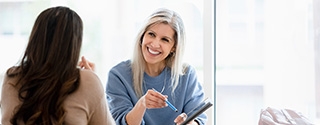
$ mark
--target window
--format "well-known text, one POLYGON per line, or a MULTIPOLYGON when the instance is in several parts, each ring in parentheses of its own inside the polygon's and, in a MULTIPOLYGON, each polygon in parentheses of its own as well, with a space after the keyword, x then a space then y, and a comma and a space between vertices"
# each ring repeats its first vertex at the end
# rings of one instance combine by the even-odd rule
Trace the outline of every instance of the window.
POLYGON ((0 67, 0 83, 2 83, 4 74, 6 69, 16 64, 22 56, 28 41, 28 38, 34 22, 39 13, 48 7, 61 5, 69 7, 77 12, 84 22, 84 35, 81 55, 85 56, 91 61, 95 62, 97 68, 96 72, 104 85, 106 82, 109 69, 121 61, 123 61, 131 58, 135 37, 137 34, 141 24, 156 8, 163 7, 169 8, 178 12, 182 17, 186 28, 187 40, 184 60, 186 62, 192 65, 196 68, 199 80, 203 83, 203 31, 203 0, 157 0, 153 1, 147 0, 127 0, 123 1, 115 0, 102 1, 54 0, 41 1, 39 0, 0 0, 0 16, 3 17, 0 21, 0 57, 2 60, 0 67))
POLYGON ((217 21, 216 34, 216 78, 217 102, 216 121, 217 125, 244 124, 258 124, 260 110, 267 107, 286 108, 293 109, 299 111, 316 124, 319 124, 319 93, 319 88, 319 79, 318 77, 319 67, 317 63, 319 59, 319 36, 314 36, 318 31, 319 25, 316 30, 314 25, 319 13, 316 11, 319 7, 312 4, 320 1, 316 0, 295 1, 287 0, 217 0, 216 17, 217 21))

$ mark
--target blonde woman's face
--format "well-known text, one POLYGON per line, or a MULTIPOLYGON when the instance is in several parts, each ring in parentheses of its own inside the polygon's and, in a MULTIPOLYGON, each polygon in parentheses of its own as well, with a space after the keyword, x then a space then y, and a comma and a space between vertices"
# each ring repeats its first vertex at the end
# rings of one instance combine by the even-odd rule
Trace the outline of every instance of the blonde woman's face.
POLYGON ((165 61, 164 61, 167 56, 172 52, 174 51, 174 48, 173 47, 175 43, 174 38, 174 30, 167 24, 159 23, 161 24, 156 24, 150 27, 146 31, 143 37, 142 44, 142 51, 144 58, 148 65, 149 64, 153 65, 156 64, 164 64, 165 61))

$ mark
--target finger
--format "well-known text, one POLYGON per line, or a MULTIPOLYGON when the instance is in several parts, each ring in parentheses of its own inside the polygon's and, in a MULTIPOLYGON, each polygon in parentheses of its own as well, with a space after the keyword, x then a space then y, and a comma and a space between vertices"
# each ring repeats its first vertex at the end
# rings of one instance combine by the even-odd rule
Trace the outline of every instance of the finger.
POLYGON ((87 60, 83 55, 81 59, 82 61, 84 66, 86 67, 90 66, 89 65, 87 60))
POLYGON ((88 61, 89 65, 94 72, 95 70, 95 64, 93 63, 88 61))
POLYGON ((151 89, 147 91, 151 91, 149 92, 158 98, 162 99, 164 102, 166 100, 168 96, 166 95, 164 95, 157 91, 153 89, 152 91, 151 89))
POLYGON ((82 56, 78 64, 78 65, 80 68, 84 68, 84 62, 85 64, 83 57, 84 56, 82 56))
POLYGON ((183 113, 178 116, 177 117, 174 121, 176 124, 180 124, 187 119, 187 115, 184 113, 183 113))
POLYGON ((165 101, 150 94, 149 93, 147 97, 146 95, 147 100, 146 98, 147 105, 151 108, 162 108, 167 106, 166 102, 165 101))
POLYGON ((81 59, 84 63, 85 62, 87 61, 85 57, 83 56, 82 55, 81 59))
POLYGON ((90 63, 84 56, 82 56, 81 61, 82 65, 81 66, 82 68, 92 70, 92 66, 91 68, 90 63))
POLYGON ((145 98, 146 106, 149 108, 162 108, 168 105, 166 103, 162 98, 158 98, 161 96, 157 96, 161 93, 156 93, 153 91, 147 91, 146 96, 145 94, 145 98))
POLYGON ((82 58, 83 58, 84 65, 86 69, 91 69, 89 70, 95 71, 95 64, 92 62, 91 62, 83 56, 82 58))
POLYGON ((156 91, 150 90, 149 89, 150 95, 153 97, 149 99, 151 99, 151 100, 161 104, 161 105, 165 105, 166 106, 167 105, 165 101, 167 100, 167 96, 163 95, 160 93, 156 91))

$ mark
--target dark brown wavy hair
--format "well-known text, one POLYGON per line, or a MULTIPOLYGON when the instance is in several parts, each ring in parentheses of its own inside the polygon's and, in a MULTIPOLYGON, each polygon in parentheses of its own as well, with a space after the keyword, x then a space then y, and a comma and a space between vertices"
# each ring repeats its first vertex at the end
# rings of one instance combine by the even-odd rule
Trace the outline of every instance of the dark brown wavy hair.
POLYGON ((10 77, 17 77, 18 79, 16 86, 19 90, 19 99, 23 102, 15 110, 11 122, 13 125, 17 125, 21 121, 28 125, 53 125, 51 124, 60 125, 64 123, 65 111, 63 107, 63 103, 67 96, 77 90, 79 86, 80 75, 77 66, 79 58, 82 41, 83 29, 83 24, 79 15, 68 7, 57 6, 49 8, 40 13, 35 22, 25 52, 19 65, 8 69, 6 74, 10 77))

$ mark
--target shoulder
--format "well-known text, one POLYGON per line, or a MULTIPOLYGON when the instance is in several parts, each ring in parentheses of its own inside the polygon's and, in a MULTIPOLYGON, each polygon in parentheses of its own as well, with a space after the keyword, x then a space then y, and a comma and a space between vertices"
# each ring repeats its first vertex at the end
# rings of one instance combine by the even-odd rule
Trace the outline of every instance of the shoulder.
POLYGON ((7 90, 18 89, 17 83, 19 78, 18 76, 11 76, 11 77, 7 74, 5 75, 4 76, 4 77, 2 85, 2 90, 5 90, 3 89, 7 90))
POLYGON ((16 67, 13 67, 9 68, 4 76, 3 85, 7 85, 14 86, 17 84, 19 77, 18 75, 17 75, 20 70, 18 70, 20 69, 16 67))
POLYGON ((100 81, 99 77, 92 71, 90 70, 84 69, 80 69, 80 81, 100 81))
POLYGON ((127 72, 131 72, 131 60, 125 60, 127 61, 123 61, 119 63, 113 67, 111 68, 110 72, 114 72, 115 74, 115 72, 122 73, 127 72))
POLYGON ((125 60, 127 61, 123 61, 115 65, 112 69, 119 68, 127 67, 131 67, 131 60, 125 60))
POLYGON ((85 120, 90 120, 94 117, 101 117, 99 116, 94 116, 95 113, 99 112, 103 112, 106 105, 104 104, 106 103, 104 89, 102 84, 98 76, 93 71, 85 69, 81 69, 79 70, 80 74, 80 80, 78 89, 74 92, 69 95, 68 96, 64 102, 64 108, 67 112, 66 116, 66 120, 70 123, 71 123, 89 122, 85 120), (96 110, 99 109, 99 111, 96 110))
POLYGON ((195 68, 191 65, 187 63, 184 63, 182 67, 182 72, 184 75, 189 74, 194 74, 196 72, 195 68))
POLYGON ((4 77, 4 78, 1 89, 1 98, 0 102, 2 113, 2 124, 9 124, 12 116, 12 112, 20 103, 20 101, 18 95, 18 86, 16 86, 18 79, 18 77, 17 76, 13 77, 8 77, 7 73, 4 77))
POLYGON ((97 74, 90 70, 82 69, 80 71, 80 82, 79 91, 88 92, 92 91, 96 93, 95 94, 101 95, 103 92, 103 86, 101 82, 99 76, 98 78, 97 74))
POLYGON ((84 104, 82 103, 85 102, 95 103, 102 98, 103 98, 104 94, 104 89, 102 84, 99 78, 93 71, 85 69, 80 69, 80 80, 78 89, 68 97, 73 101, 75 101, 80 104, 84 104), (81 100, 78 99, 82 98, 81 99, 81 100))
POLYGON ((187 82, 185 81, 183 80, 191 81, 189 80, 193 81, 197 81, 197 75, 196 70, 193 66, 188 64, 184 64, 183 69, 183 73, 184 74, 180 75, 180 80, 184 81, 182 82, 187 82))

